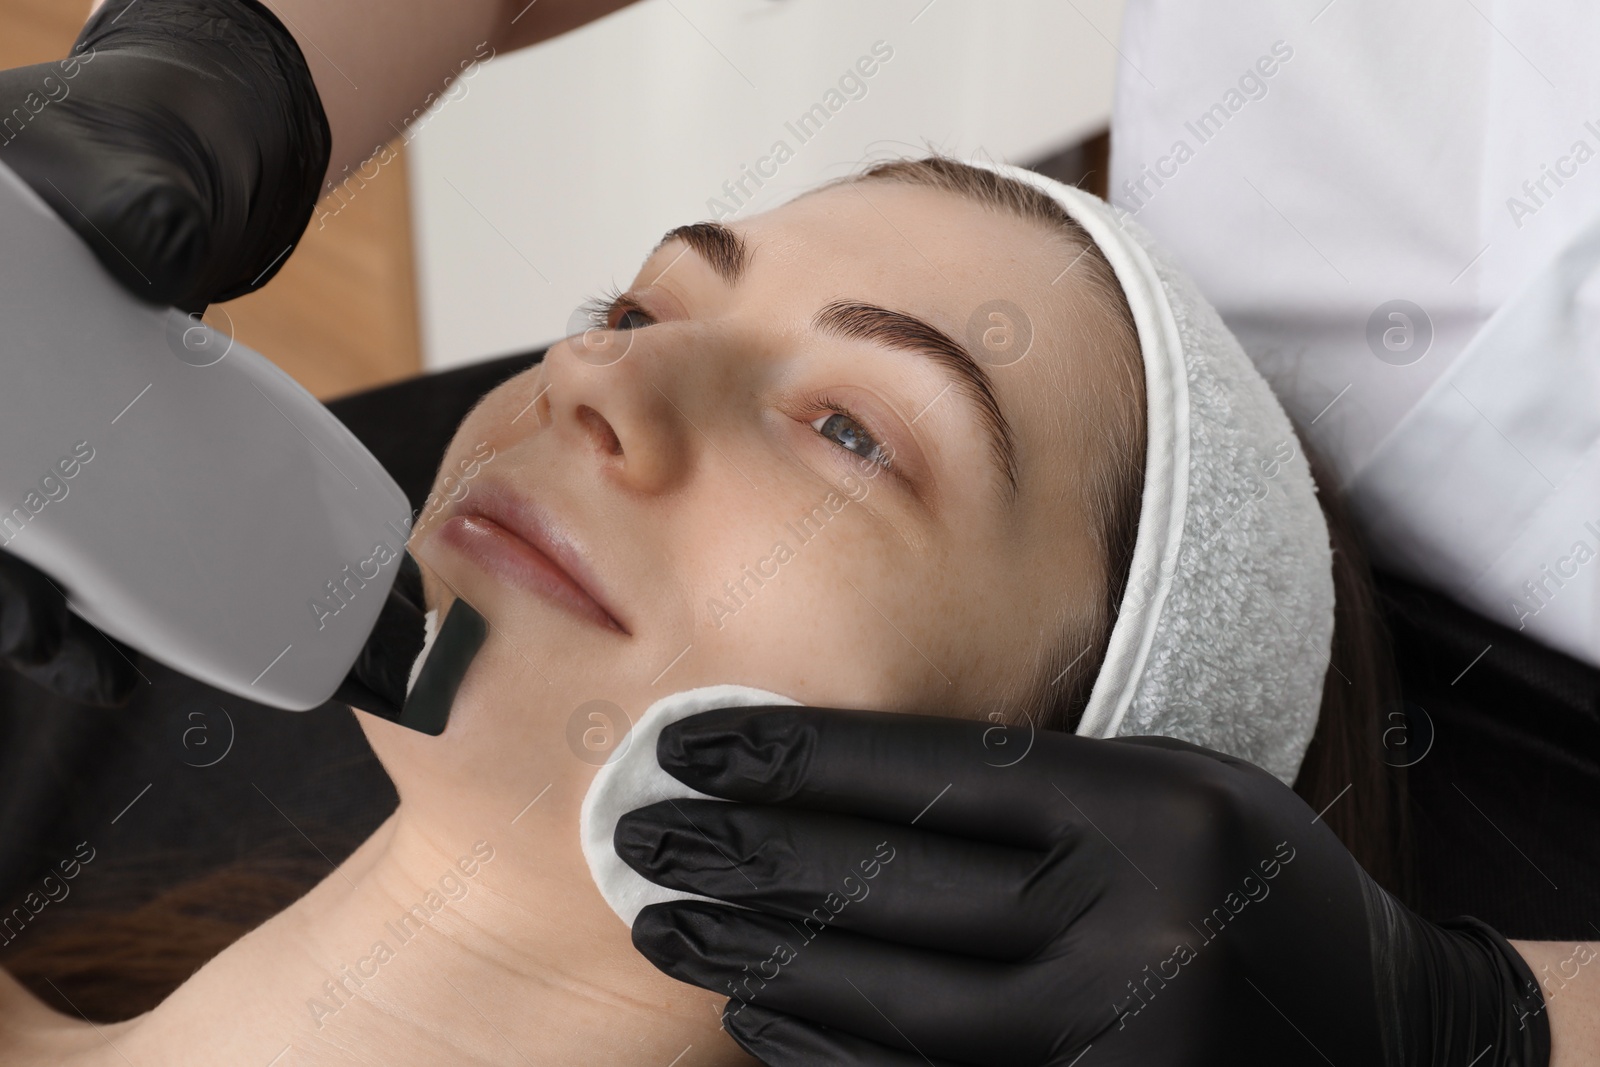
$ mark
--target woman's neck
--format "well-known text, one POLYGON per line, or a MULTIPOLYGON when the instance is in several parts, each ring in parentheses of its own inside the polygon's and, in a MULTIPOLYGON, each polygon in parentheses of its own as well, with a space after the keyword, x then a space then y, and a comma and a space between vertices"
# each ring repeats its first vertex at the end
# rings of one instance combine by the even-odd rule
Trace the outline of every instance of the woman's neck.
POLYGON ((405 805, 308 895, 218 955, 154 1010, 127 1022, 95 1028, 95 1043, 85 1048, 87 1025, 74 1032, 33 1025, 29 1045, 42 1041, 55 1053, 41 1061, 108 1065, 252 1063, 284 1067, 294 1064, 549 1064, 578 1062, 688 1067, 751 1063, 720 1030, 721 998, 676 982, 657 972, 632 949, 626 930, 588 882, 565 802, 543 810, 456 823, 481 827, 477 834, 442 833, 408 818, 405 805))

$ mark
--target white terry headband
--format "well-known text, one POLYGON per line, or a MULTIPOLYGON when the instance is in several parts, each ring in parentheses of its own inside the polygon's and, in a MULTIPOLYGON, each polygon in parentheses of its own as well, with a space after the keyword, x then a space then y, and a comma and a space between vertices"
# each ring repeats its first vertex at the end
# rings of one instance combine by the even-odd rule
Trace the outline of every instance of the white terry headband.
POLYGON ((1141 512, 1129 577, 1105 657, 1077 733, 1097 737, 1154 734, 1176 737, 1251 761, 1291 785, 1316 727, 1332 642, 1334 594, 1328 531, 1302 446, 1278 400, 1215 310, 1145 231, 1097 197, 1028 170, 982 159, 967 161, 1044 191, 1087 231, 1111 266, 1133 312, 1145 369, 1148 441, 1141 512))
MULTIPOLYGON (((1299 440, 1276 398, 1213 308, 1135 222, 1120 220, 1104 201, 1033 172, 980 160, 969 161, 1048 192, 1088 233, 1108 259, 1133 311, 1145 368, 1148 442, 1141 512, 1127 587, 1078 735, 1101 737, 1153 734, 1176 737, 1248 760, 1291 785, 1317 723, 1332 637, 1334 595, 1328 532, 1299 440)), ((622 813, 656 801, 700 796, 667 775, 656 762, 656 739, 665 724, 714 707, 796 703, 791 698, 743 686, 722 685, 671 694, 652 705, 632 729, 626 748, 598 772, 581 808, 580 833, 592 876, 610 905, 628 924, 647 903, 689 897, 652 884, 628 868, 613 850, 612 835, 622 813)))

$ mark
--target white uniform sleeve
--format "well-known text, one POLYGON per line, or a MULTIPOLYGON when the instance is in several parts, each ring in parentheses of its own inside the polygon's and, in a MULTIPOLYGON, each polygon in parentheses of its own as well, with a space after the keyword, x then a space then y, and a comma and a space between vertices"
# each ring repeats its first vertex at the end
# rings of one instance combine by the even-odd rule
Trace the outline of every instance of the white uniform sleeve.
POLYGON ((1595 341, 1594 257, 1575 241, 1600 212, 1600 69, 1584 53, 1600 35, 1600 8, 1575 2, 1318 0, 1128 0, 1112 132, 1111 199, 1175 251, 1275 388, 1300 427, 1348 485, 1378 561, 1553 646, 1600 666, 1600 563, 1579 562, 1600 553, 1600 357, 1595 341), (1508 320, 1541 323, 1539 345, 1472 344, 1502 307, 1508 320))

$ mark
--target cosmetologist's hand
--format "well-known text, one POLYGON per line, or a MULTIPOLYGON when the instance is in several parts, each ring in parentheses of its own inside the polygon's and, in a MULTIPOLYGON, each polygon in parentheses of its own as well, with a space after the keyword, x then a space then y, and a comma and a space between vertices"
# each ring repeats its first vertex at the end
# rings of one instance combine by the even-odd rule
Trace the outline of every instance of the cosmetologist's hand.
POLYGON ((1178 1064, 1547 1065, 1550 1039, 1542 1000, 1527 964, 1497 933, 1470 917, 1435 926, 1406 909, 1370 880, 1331 831, 1290 788, 1254 765, 1171 738, 1097 740, 946 718, 799 708, 734 708, 700 714, 666 728, 657 747, 661 766, 691 788, 732 801, 670 801, 627 814, 615 831, 618 853, 652 881, 751 908, 691 901, 648 906, 634 923, 634 945, 667 974, 729 996, 724 1024, 740 1044, 767 1064, 1174 1066, 1178 1064))
POLYGON ((65 697, 96 706, 118 706, 126 701, 138 676, 135 662, 139 653, 101 633, 68 609, 64 593, 42 572, 12 554, 0 551, 0 664, 65 697))
POLYGON ((274 274, 310 219, 329 159, 331 136, 309 70, 289 32, 255 0, 111 0, 91 17, 66 60, 0 71, 0 162, 18 174, 89 245, 106 268, 136 297, 193 311, 258 289, 274 274))

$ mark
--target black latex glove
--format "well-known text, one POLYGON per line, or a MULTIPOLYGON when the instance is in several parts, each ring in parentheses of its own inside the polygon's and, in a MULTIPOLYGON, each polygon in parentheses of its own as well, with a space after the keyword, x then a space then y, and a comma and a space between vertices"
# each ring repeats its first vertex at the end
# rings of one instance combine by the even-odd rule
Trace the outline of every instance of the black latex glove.
POLYGON ((398 572, 371 634, 342 684, 330 699, 400 722, 411 668, 421 653, 425 638, 426 603, 420 569, 414 557, 407 551, 401 553, 398 572))
POLYGON ((1090 739, 941 718, 782 708, 713 710, 665 728, 657 748, 661 766, 693 789, 745 803, 677 800, 631 812, 617 826, 616 847, 631 866, 659 883, 747 906, 684 902, 646 907, 632 928, 635 946, 669 975, 731 996, 723 1020, 735 1040, 768 1065, 865 1064, 1141 1065, 1218 1064, 1546 1066, 1549 1031, 1530 969, 1498 934, 1469 917, 1436 926, 1409 912, 1368 879, 1336 837, 1288 787, 1252 764, 1167 738, 1090 739))
POLYGON ((329 159, 332 136, 303 54, 282 24, 256 0, 111 0, 86 24, 69 59, 0 72, 0 162, 14 170, 87 242, 107 269, 140 299, 193 311, 252 291, 270 280, 308 224, 329 159))
POLYGON ((97 706, 116 706, 125 703, 138 677, 136 652, 100 632, 68 609, 64 592, 40 571, 13 555, 0 551, 0 663, 64 697, 97 706))

